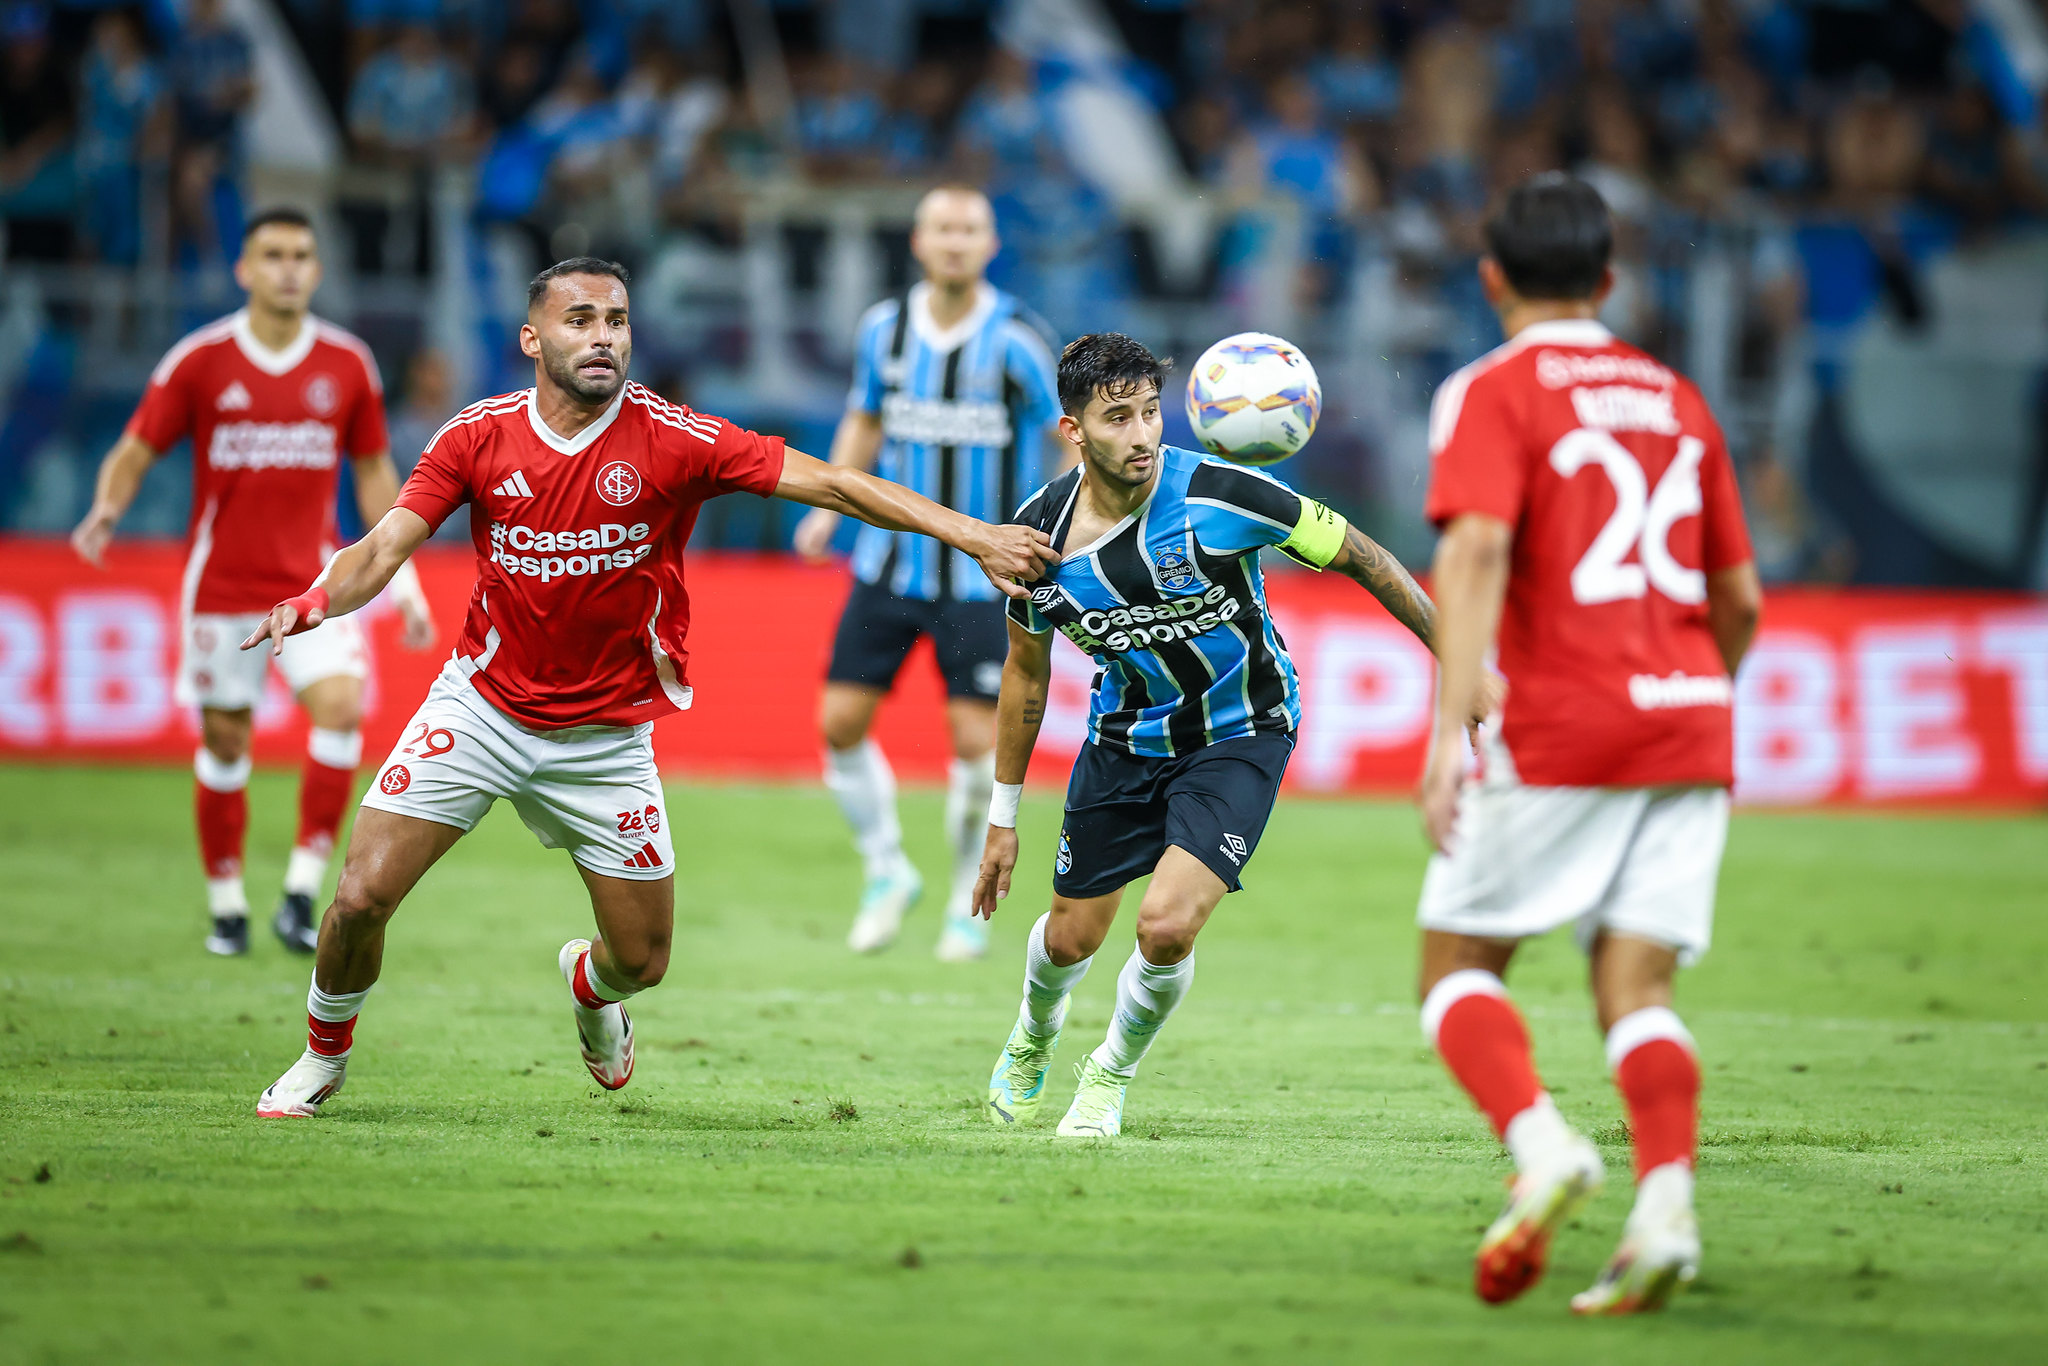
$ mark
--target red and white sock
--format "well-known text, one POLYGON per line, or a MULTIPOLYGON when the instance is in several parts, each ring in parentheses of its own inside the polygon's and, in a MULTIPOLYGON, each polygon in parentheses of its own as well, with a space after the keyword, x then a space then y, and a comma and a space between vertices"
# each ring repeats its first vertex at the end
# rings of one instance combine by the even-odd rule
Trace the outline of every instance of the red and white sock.
POLYGON ((1446 975, 1430 990, 1422 1009, 1422 1028, 1456 1080, 1468 1092, 1513 1155, 1520 1171, 1542 1164, 1571 1137, 1571 1131, 1556 1110, 1538 1078, 1526 1026, 1497 974, 1468 968, 1446 975))
POLYGON ((370 989, 351 993, 328 993, 319 988, 316 976, 309 989, 308 1004, 308 1052, 333 1061, 345 1061, 352 1048, 353 1031, 357 1017, 370 989))
POLYGON ((317 728, 310 730, 307 755, 300 781, 298 833, 285 875, 284 891, 316 898, 319 893, 353 789, 354 776, 361 759, 362 741, 360 730, 339 731, 317 728))
POLYGON ((195 754, 195 818, 200 852, 207 882, 209 909, 214 916, 247 915, 247 901, 241 878, 248 817, 246 789, 252 766, 247 756, 232 764, 223 763, 202 746, 195 754))
POLYGON ((1680 1163, 1689 1174, 1695 1161, 1701 1075, 1693 1039, 1678 1016, 1666 1006, 1639 1009, 1617 1021, 1606 1036, 1606 1056, 1628 1111, 1639 1183, 1659 1168, 1680 1163))
POLYGON ((638 993, 638 988, 622 991, 605 982, 596 972, 590 950, 586 949, 577 962, 572 981, 572 990, 577 1004, 587 1010, 600 1011, 608 1005, 619 1003, 638 993))

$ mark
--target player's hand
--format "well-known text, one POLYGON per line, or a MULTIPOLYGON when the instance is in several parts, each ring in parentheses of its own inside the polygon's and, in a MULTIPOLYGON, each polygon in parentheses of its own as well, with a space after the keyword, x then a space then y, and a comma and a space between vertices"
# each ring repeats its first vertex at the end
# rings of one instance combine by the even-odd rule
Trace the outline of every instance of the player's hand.
POLYGON ((245 651, 256 647, 263 641, 270 641, 273 656, 281 654, 283 640, 287 637, 312 629, 320 624, 327 615, 328 596, 324 590, 316 587, 305 594, 276 605, 239 648, 245 651))
POLYGON ((991 582, 1009 597, 1026 598, 1029 592, 1019 585, 1039 580, 1049 567, 1059 564, 1061 557, 1044 530, 1016 525, 993 526, 982 523, 976 542, 969 550, 991 582))
POLYGON ((79 523, 70 536, 71 545, 83 561, 96 568, 101 566, 104 552, 113 535, 116 517, 95 508, 79 523))
POLYGON ((400 610, 403 625, 402 642, 404 648, 415 651, 425 651, 434 647, 437 637, 437 630, 430 609, 423 603, 401 603, 400 610))
POLYGON ((1465 763, 1464 754, 1455 732, 1434 740, 1418 797, 1426 835, 1432 847, 1440 853, 1450 854, 1459 796, 1464 781, 1465 763))
POLYGON ((1018 837, 1015 828, 990 826, 987 833, 983 858, 973 892, 971 914, 992 920, 999 901, 1007 897, 1018 854, 1018 837))
POLYGON ((1467 723, 1467 732, 1473 754, 1480 754, 1480 734, 1482 726, 1491 718, 1500 714, 1508 692, 1508 681, 1502 676, 1489 668, 1482 678, 1479 694, 1467 723))
POLYGON ((830 545, 841 519, 841 513, 820 508, 811 510, 799 522, 793 537, 793 547, 800 556, 812 562, 822 562, 830 559, 830 545))

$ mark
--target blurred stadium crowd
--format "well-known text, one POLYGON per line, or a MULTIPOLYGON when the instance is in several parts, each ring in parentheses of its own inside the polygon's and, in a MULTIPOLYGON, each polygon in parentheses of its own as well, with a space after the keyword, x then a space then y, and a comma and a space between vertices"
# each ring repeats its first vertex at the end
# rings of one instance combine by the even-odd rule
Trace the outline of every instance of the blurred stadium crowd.
MULTIPOLYGON (((1434 383, 1499 339, 1471 273, 1483 208, 1499 189, 1539 169, 1575 168, 1607 196, 1624 229, 1611 325, 1702 379, 1740 454, 1765 566, 1773 577, 2021 586, 2043 581, 2048 433, 2048 270, 2048 23, 2038 0, 475 0, 165 0, 0 5, 0 206, 10 270, 41 267, 45 334, 76 326, 56 301, 88 294, 92 264, 165 278, 159 295, 183 324, 233 305, 222 270, 255 197, 317 198, 336 280, 321 308, 367 336, 398 380, 401 445, 473 393, 523 383, 506 353, 509 286, 535 263, 588 250, 619 256, 642 273, 642 378, 822 446, 859 306, 907 281, 907 204, 939 177, 988 186, 1006 246, 994 274, 1066 333, 1116 326, 1190 355, 1228 326, 1287 331, 1319 359, 1332 417, 1295 474, 1415 556, 1428 545, 1417 519, 1425 403, 1434 383), (296 83, 338 144, 318 175, 263 175, 258 94, 265 81, 296 83), (485 299, 457 338, 422 303, 485 299)), ((0 436, 0 525, 54 526, 77 492, 0 436)), ((30 425, 90 462, 104 425, 71 413, 30 425)), ((169 339, 140 312, 95 334, 146 352, 169 339)), ((38 384, 34 366, 0 357, 8 388, 38 384)))

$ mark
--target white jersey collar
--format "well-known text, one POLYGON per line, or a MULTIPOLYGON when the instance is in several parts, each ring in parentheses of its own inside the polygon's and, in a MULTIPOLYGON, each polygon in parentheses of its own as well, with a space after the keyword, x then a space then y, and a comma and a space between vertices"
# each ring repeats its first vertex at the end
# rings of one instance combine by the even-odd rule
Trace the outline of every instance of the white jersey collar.
POLYGON ((612 402, 601 416, 573 437, 565 438, 553 431, 539 415, 537 403, 537 389, 528 389, 526 411, 530 426, 536 435, 549 446, 560 453, 572 455, 581 453, 597 440, 615 421, 623 406, 627 385, 622 383, 612 402))
POLYGON ((943 353, 955 350, 984 326, 997 306, 997 291, 984 280, 978 284, 976 302, 966 315, 950 327, 941 330, 932 317, 930 303, 933 290, 929 282, 921 282, 911 288, 906 303, 911 311, 911 324, 920 339, 935 352, 943 353))
POLYGON ((231 332, 238 348, 249 362, 264 373, 281 377, 296 368, 308 355, 316 342, 318 330, 317 320, 310 314, 304 315, 297 335, 284 349, 274 351, 258 339, 253 330, 247 308, 242 308, 232 315, 231 332))
POLYGON ((1614 336, 1603 324, 1593 319, 1559 319, 1532 324, 1519 332, 1514 339, 1517 344, 1544 344, 1592 348, 1603 347, 1613 343, 1614 336))

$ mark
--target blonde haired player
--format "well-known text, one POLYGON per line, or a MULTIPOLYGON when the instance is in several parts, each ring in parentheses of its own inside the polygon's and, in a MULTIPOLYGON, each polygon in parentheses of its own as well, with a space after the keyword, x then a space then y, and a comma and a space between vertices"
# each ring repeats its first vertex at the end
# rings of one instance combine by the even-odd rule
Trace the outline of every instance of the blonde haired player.
POLYGON ((1475 1287, 1489 1303, 1514 1299, 1542 1276, 1552 1235, 1604 1180, 1599 1156, 1544 1092, 1503 976, 1521 939, 1569 924, 1590 955, 1592 993, 1634 1142, 1639 1186, 1618 1251, 1596 1284, 1571 1302, 1580 1314, 1653 1310, 1695 1273, 1701 1250, 1692 1200, 1699 1074, 1692 1038, 1671 1007, 1674 970, 1707 950, 1732 779, 1731 682, 1760 618, 1760 593, 1730 461, 1714 418, 1692 383, 1610 334, 1595 319, 1610 286, 1611 220, 1595 190, 1556 173, 1520 185, 1488 223, 1481 279, 1509 340, 1439 389, 1429 426, 1434 462, 1427 514, 1442 528, 1433 577, 1441 674, 1435 736, 1420 801, 1435 856, 1421 892, 1423 1030, 1511 1151, 1518 1172, 1506 1210, 1482 1238, 1475 1287), (1499 727, 1488 730, 1478 776, 1467 778, 1460 730, 1492 645, 1510 687, 1499 727))
MULTIPOLYGON (((294 209, 259 213, 247 226, 234 277, 249 296, 246 308, 192 332, 164 355, 129 425, 101 464, 93 507, 71 536, 79 555, 96 566, 152 463, 184 437, 192 438, 194 483, 188 558, 181 591, 179 700, 201 707, 202 743, 195 755, 195 814, 212 924, 206 948, 221 955, 248 951, 248 904, 242 876, 253 712, 263 693, 271 660, 236 649, 272 603, 308 582, 339 544, 335 508, 341 458, 350 459, 357 506, 367 527, 386 514, 399 487, 388 449, 381 384, 371 353, 356 337, 309 313, 322 273, 310 220, 294 209)), ((273 927, 288 949, 313 952, 312 900, 319 893, 360 760, 365 657, 359 624, 348 619, 294 638, 274 662, 312 723, 300 787, 299 825, 273 927)), ((409 648, 428 649, 436 633, 416 576, 409 570, 393 582, 409 648)))

